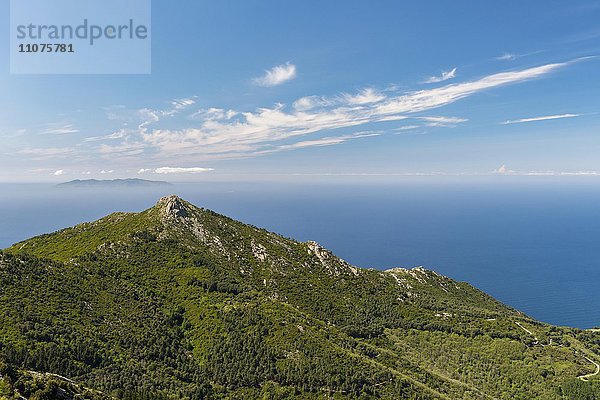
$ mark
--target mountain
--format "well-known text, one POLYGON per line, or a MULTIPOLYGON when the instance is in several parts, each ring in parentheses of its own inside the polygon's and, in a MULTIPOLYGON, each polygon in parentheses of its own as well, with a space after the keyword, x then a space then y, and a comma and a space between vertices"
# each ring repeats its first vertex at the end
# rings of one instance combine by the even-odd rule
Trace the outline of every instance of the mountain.
POLYGON ((465 283, 455 281, 423 268, 379 270, 356 268, 314 242, 299 242, 194 206, 176 196, 163 197, 154 207, 139 213, 115 213, 97 221, 26 240, 0 252, 0 399, 24 398, 33 399, 533 399, 599 399, 600 337, 599 332, 552 326, 534 320, 465 283))
POLYGON ((154 181, 135 178, 129 179, 98 180, 95 179, 83 180, 75 180, 58 184, 57 187, 64 188, 108 188, 113 187, 117 188, 128 187, 149 187, 172 186, 172 184, 164 181, 154 181))

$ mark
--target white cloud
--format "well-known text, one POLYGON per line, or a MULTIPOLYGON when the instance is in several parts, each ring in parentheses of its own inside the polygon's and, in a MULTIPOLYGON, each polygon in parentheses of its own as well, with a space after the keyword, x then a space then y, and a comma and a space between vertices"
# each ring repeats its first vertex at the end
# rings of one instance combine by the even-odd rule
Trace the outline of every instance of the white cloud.
POLYGON ((496 57, 497 60, 508 61, 510 61, 514 60, 519 57, 518 55, 510 53, 505 53, 500 56, 496 57))
POLYGON ((512 170, 508 168, 504 165, 503 165, 493 171, 493 174, 505 175, 516 176, 578 176, 600 176, 600 171, 573 171, 575 172, 567 171, 539 170, 525 171, 518 171, 512 170))
POLYGON ((102 170, 101 169, 100 174, 110 174, 114 173, 114 170, 102 170))
POLYGON ((145 169, 141 168, 143 169, 139 169, 138 174, 144 174, 148 172, 150 172, 153 170, 149 169, 145 169))
POLYGON ((532 122, 552 120, 567 118, 572 118, 581 116, 584 114, 561 114, 557 115, 552 115, 536 117, 526 118, 514 120, 508 120, 500 124, 506 125, 509 124, 514 124, 532 122))
POLYGON ((326 107, 335 104, 335 100, 331 99, 327 99, 326 97, 316 96, 308 96, 300 98, 293 103, 293 108, 297 111, 308 111, 318 107, 326 107))
POLYGON ((425 116, 423 117, 417 117, 417 119, 422 120, 427 122, 426 126, 435 127, 453 127, 461 123, 468 122, 468 119, 455 117, 435 116, 425 116))
POLYGON ((61 135, 77 133, 80 131, 71 124, 52 123, 50 124, 46 124, 44 129, 39 134, 48 134, 61 135))
POLYGON ((106 140, 113 140, 120 139, 125 137, 127 133, 124 129, 121 129, 108 135, 92 137, 85 138, 83 142, 90 142, 106 140))
POLYGON ((423 82, 426 83, 436 83, 448 80, 456 77, 456 74, 457 68, 453 68, 452 70, 443 72, 440 76, 433 76, 428 78, 423 82))
POLYGON ((351 105, 361 105, 380 102, 386 98, 386 96, 382 94, 377 92, 371 88, 367 88, 354 95, 346 94, 343 97, 346 102, 351 105))
POLYGON ((450 104, 485 90, 539 78, 567 65, 573 62, 548 64, 516 71, 504 72, 486 76, 477 80, 447 85, 436 88, 412 92, 395 98, 391 98, 382 104, 375 107, 375 112, 380 114, 385 113, 394 114, 392 113, 420 112, 429 110, 450 104))
POLYGON ((195 98, 185 98, 181 99, 178 99, 171 101, 171 104, 175 110, 181 110, 191 106, 195 104, 196 102, 195 98))
POLYGON ((253 79, 254 83, 259 86, 269 87, 276 86, 291 80, 296 77, 296 66, 288 62, 288 63, 276 66, 269 70, 265 71, 264 75, 258 78, 253 79))
POLYGON ((560 175, 565 176, 600 176, 600 171, 579 171, 575 172, 561 172, 560 175))
POLYGON ((190 168, 167 167, 156 168, 155 173, 160 174, 194 174, 208 172, 212 171, 215 169, 209 168, 192 167, 190 168))
POLYGON ((65 171, 63 170, 59 170, 55 171, 52 175, 57 176, 61 176, 65 174, 65 171))
POLYGON ((226 110, 218 108, 210 108, 208 109, 202 109, 196 112, 190 116, 190 119, 207 120, 220 120, 224 119, 228 120, 233 118, 239 114, 239 113, 233 110, 226 110))
POLYGON ((379 136, 383 133, 379 132, 373 131, 366 131, 364 132, 360 132, 349 135, 330 137, 321 138, 319 139, 302 141, 287 145, 283 145, 279 146, 272 150, 267 150, 263 152, 265 153, 275 152, 278 151, 291 150, 303 148, 314 147, 320 147, 341 144, 347 141, 355 139, 379 136))
POLYGON ((512 53, 506 52, 501 55, 497 57, 495 57, 496 60, 503 61, 513 61, 519 58, 525 57, 537 54, 542 53, 545 51, 543 50, 539 50, 537 51, 533 51, 533 52, 517 54, 518 53, 512 53))
POLYGON ((85 171, 81 173, 83 174, 81 175, 91 175, 91 171, 85 171))
POLYGON ((494 173, 499 174, 505 174, 513 171, 508 170, 508 168, 503 164, 497 169, 493 171, 494 173))
POLYGON ((397 132, 412 130, 417 129, 423 127, 420 125, 406 125, 394 129, 394 131, 399 131, 397 132))

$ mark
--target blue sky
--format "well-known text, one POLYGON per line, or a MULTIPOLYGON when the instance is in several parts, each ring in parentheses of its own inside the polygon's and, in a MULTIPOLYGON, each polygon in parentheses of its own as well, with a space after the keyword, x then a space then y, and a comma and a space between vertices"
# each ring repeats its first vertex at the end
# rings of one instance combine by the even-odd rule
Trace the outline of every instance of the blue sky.
MULTIPOLYGON (((600 175, 600 24, 600 5, 597 1, 413 2, 387 1, 172 1, 155 0, 152 4, 152 73, 148 75, 9 75, 9 59, 0 58, 0 181, 58 181, 74 179, 132 177, 173 180, 292 180, 298 177, 383 176, 392 179, 405 175, 516 175, 600 175)), ((2 3, 0 31, 8 32, 9 2, 2 3)), ((9 54, 9 37, 0 42, 2 54, 9 54)))

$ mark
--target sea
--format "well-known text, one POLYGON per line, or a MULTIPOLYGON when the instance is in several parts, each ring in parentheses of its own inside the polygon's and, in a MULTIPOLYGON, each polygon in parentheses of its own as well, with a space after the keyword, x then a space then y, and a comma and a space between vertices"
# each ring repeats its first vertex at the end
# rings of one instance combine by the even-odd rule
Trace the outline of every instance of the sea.
POLYGON ((167 187, 127 189, 63 189, 50 184, 0 184, 0 249, 30 237, 99 218, 115 211, 140 211, 150 207, 163 195, 176 194, 194 204, 301 241, 314 240, 349 262, 360 267, 381 269, 423 266, 460 281, 468 282, 505 303, 539 320, 553 324, 587 329, 600 326, 600 179, 564 179, 555 177, 551 179, 492 179, 485 181, 406 179, 390 182, 351 181, 332 183, 326 181, 293 183, 182 183, 167 187))

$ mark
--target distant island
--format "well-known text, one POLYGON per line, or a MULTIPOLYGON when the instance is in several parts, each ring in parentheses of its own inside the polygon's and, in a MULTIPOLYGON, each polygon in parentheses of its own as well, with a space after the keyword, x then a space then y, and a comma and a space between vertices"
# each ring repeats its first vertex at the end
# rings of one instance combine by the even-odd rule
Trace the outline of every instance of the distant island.
POLYGON ((125 187, 132 188, 151 187, 172 186, 172 184, 164 181, 155 181, 134 178, 130 179, 124 179, 102 180, 91 179, 87 180, 74 180, 56 185, 60 188, 107 188, 118 187, 120 188, 125 187))

